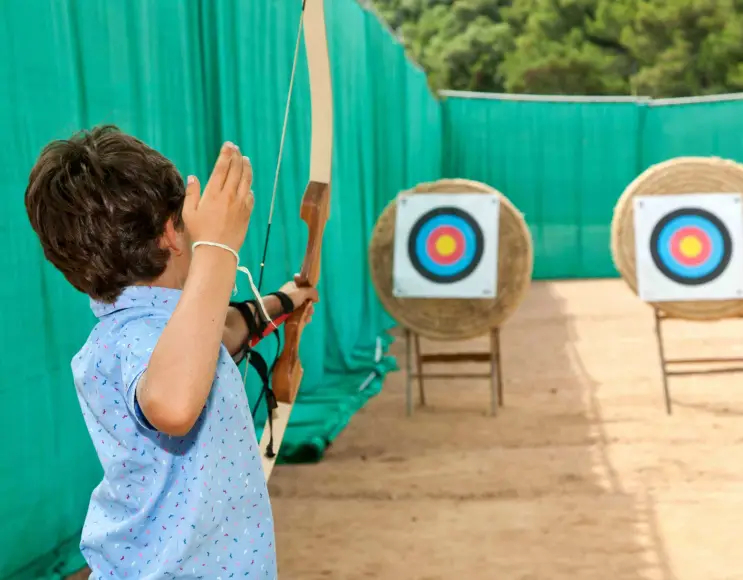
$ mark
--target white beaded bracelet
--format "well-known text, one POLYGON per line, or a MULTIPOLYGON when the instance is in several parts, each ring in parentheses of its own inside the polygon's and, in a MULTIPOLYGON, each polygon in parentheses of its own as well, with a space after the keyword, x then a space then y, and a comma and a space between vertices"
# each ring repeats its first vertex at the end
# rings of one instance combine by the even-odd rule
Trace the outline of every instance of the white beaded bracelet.
MULTIPOLYGON (((195 249, 199 246, 210 246, 220 248, 233 254, 237 262, 237 270, 247 275, 251 290, 257 301, 266 320, 276 328, 276 326, 270 316, 269 316, 262 297, 254 283, 252 276, 248 268, 240 265, 240 258, 238 252, 227 245, 215 242, 205 241, 197 241, 192 244, 192 249, 195 249)), ((236 282, 233 294, 237 294, 237 284, 236 282)))

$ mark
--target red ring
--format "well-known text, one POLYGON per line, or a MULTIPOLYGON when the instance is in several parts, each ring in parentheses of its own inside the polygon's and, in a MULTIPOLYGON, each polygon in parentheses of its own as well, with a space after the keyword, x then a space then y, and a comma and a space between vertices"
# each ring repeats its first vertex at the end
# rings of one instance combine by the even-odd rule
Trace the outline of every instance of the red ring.
POLYGON ((461 231, 453 226, 444 225, 436 227, 432 230, 426 241, 426 245, 429 257, 436 263, 442 265, 449 265, 455 263, 463 256, 465 248, 465 242, 464 237, 461 231), (440 254, 436 248, 436 243, 441 236, 448 235, 455 239, 455 250, 450 255, 446 256, 440 254))
POLYGON ((692 226, 687 226, 679 229, 671 236, 670 242, 670 253, 680 264, 691 267, 698 266, 708 260, 711 254, 711 241, 705 232, 699 228, 692 226), (702 249, 698 255, 694 257, 684 256, 680 251, 680 244, 682 239, 689 236, 692 236, 698 239, 702 245, 702 249))

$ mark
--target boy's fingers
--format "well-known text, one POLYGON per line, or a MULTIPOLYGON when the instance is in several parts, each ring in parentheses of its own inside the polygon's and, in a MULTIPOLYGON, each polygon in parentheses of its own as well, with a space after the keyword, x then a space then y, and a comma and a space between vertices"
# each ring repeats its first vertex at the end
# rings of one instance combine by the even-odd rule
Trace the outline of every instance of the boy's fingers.
POLYGON ((246 157, 242 157, 242 173, 238 189, 238 199, 247 205, 252 206, 252 200, 248 199, 252 196, 251 192, 252 180, 252 166, 249 159, 246 157))
POLYGON ((235 198, 237 195, 239 186, 243 172, 243 158, 238 149, 235 149, 232 153, 230 160, 230 164, 225 182, 223 188, 224 193, 231 198, 235 198))
POLYGON ((194 211, 195 211, 198 206, 200 199, 200 184, 198 179, 194 176, 189 176, 187 179, 187 184, 185 194, 184 206, 183 210, 185 214, 189 214, 194 211))
POLYGON ((232 157, 235 147, 232 143, 228 142, 223 145, 212 172, 206 187, 210 190, 221 190, 224 186, 230 166, 232 157))

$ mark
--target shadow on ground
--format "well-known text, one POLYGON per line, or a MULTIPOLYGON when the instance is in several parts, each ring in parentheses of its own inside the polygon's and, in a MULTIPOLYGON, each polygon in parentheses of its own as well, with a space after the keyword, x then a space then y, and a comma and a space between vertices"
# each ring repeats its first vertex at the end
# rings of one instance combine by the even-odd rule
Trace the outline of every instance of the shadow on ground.
MULTIPOLYGON (((427 406, 409 419, 404 416, 403 374, 391 376, 382 395, 361 412, 322 465, 277 470, 272 485, 278 526, 281 570, 292 578, 385 578, 427 580, 450 578, 543 580, 673 579, 656 529, 651 498, 624 490, 608 454, 608 435, 602 423, 599 385, 581 360, 607 356, 616 343, 612 335, 623 330, 622 309, 606 312, 602 305, 570 302, 571 285, 535 284, 525 304, 502 332, 506 406, 497 418, 488 417, 488 382, 470 379, 427 381, 427 406), (581 324, 601 318, 601 336, 586 335, 581 324)), ((466 344, 423 343, 423 351, 487 350, 487 338, 466 344)), ((404 369, 404 346, 400 340, 394 351, 404 369)))

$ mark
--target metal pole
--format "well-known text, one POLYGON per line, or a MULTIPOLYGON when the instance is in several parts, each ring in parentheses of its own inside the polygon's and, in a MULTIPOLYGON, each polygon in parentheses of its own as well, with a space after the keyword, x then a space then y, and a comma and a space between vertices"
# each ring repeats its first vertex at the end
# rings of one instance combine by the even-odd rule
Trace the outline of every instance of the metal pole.
POLYGON ((667 366, 664 349, 662 329, 662 319, 658 309, 654 309, 655 317, 655 329, 662 372, 662 380, 667 414, 672 414, 672 405, 668 383, 667 366))
POLYGON ((412 369, 411 336, 411 332, 407 329, 405 330, 406 346, 406 412, 407 416, 411 416, 413 411, 412 398, 412 369))
POLYGON ((416 361, 417 375, 419 387, 420 406, 426 406, 426 401, 424 387, 423 364, 422 360, 419 335, 415 332, 414 337, 414 354, 416 361))
POLYGON ((500 357, 499 330, 496 328, 491 330, 490 340, 491 368, 491 415, 496 417, 498 408, 502 404, 502 391, 501 374, 500 357))

